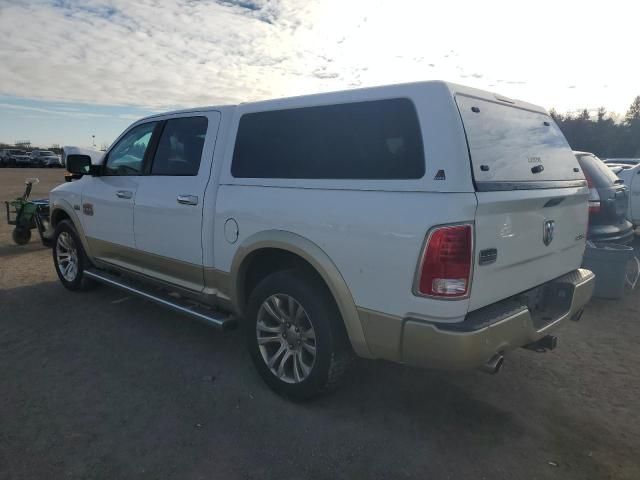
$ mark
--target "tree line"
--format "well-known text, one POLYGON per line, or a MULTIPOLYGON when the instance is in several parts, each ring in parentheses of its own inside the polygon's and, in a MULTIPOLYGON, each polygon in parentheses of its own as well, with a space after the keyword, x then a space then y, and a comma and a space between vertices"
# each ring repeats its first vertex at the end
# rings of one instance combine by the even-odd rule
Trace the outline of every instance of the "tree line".
POLYGON ((591 152, 602 158, 640 158, 640 96, 637 96, 625 114, 623 121, 617 123, 604 107, 598 109, 595 119, 592 119, 586 108, 577 114, 561 114, 552 109, 550 113, 574 150, 586 151, 591 152))

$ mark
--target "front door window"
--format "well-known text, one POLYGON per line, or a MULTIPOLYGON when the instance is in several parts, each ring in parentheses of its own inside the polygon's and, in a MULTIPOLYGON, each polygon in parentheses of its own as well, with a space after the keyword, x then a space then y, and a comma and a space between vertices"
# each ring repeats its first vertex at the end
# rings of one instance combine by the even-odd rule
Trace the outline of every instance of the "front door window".
POLYGON ((115 146, 109 153, 105 166, 104 175, 119 176, 142 175, 142 172, 145 154, 149 145, 156 123, 157 122, 149 122, 137 126, 130 130, 115 146))

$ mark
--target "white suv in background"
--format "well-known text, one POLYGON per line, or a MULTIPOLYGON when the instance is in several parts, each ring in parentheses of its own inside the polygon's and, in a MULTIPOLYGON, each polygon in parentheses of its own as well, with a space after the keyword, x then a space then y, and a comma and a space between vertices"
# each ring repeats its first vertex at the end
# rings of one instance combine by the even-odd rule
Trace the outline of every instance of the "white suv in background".
POLYGON ((241 324, 248 349, 261 376, 275 391, 293 398, 308 398, 334 386, 352 354, 428 367, 499 371, 505 352, 525 345, 541 351, 556 346, 551 331, 566 319, 578 319, 593 290, 594 275, 581 267, 588 217, 586 181, 567 142, 549 115, 541 107, 437 80, 226 106, 197 108, 148 117, 133 124, 115 142, 96 166, 87 155, 68 155, 67 168, 82 179, 59 186, 51 192, 51 219, 55 229, 53 259, 62 285, 76 291, 96 281, 118 287, 221 328, 241 324))

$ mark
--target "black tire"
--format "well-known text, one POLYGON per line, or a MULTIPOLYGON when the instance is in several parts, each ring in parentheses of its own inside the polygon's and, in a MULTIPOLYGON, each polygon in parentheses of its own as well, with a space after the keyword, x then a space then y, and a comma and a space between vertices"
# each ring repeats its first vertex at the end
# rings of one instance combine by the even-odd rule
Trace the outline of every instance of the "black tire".
POLYGON ((268 386, 277 393, 293 400, 307 400, 334 389, 345 372, 353 355, 339 311, 330 293, 322 282, 313 275, 300 270, 287 270, 271 274, 261 281, 252 292, 248 301, 247 314, 244 324, 248 350, 259 373, 268 386), (287 383, 277 376, 268 366, 258 345, 257 330, 258 315, 264 301, 274 295, 284 295, 292 298, 302 306, 315 333, 315 359, 307 377, 296 383, 287 383))
POLYGON ((62 220, 56 227, 52 240, 52 251, 55 270, 63 286, 69 290, 74 291, 80 291, 87 290, 95 286, 96 282, 91 279, 87 278, 84 274, 85 269, 90 266, 90 262, 84 251, 81 240, 70 220, 62 220), (75 248, 77 265, 77 273, 71 278, 65 278, 58 256, 58 243, 60 238, 64 233, 67 240, 70 238, 73 248, 75 248))
POLYGON ((27 228, 20 227, 16 227, 12 232, 12 238, 14 242, 18 245, 25 245, 29 243, 31 238, 31 230, 27 228))

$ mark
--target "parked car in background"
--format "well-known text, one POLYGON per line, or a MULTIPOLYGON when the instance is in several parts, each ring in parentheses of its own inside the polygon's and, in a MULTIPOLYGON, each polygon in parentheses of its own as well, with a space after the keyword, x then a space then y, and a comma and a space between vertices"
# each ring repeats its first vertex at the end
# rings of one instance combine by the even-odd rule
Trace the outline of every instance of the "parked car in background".
POLYGON ((629 190, 629 198, 627 215, 627 219, 633 224, 634 228, 640 226, 640 164, 639 164, 630 168, 620 171, 617 175, 622 179, 629 190))
POLYGON ((54 152, 46 150, 35 150, 31 152, 31 166, 50 167, 63 167, 59 156, 54 153, 54 152))
POLYGON ((623 170, 633 168, 633 165, 627 164, 609 163, 605 163, 605 164, 611 171, 617 175, 623 170))
POLYGON ((640 158, 609 158, 604 160, 605 163, 610 164, 624 164, 628 165, 633 166, 640 164, 640 158))
POLYGON ((49 155, 45 157, 43 162, 43 166, 49 168, 61 168, 63 167, 61 159, 61 156, 52 152, 53 154, 54 155, 49 155))
POLYGON ((29 154, 23 150, 17 149, 5 149, 0 151, 0 165, 4 167, 22 167, 29 166, 30 160, 29 154))
POLYGON ((0 167, 14 166, 12 159, 10 155, 10 150, 8 149, 4 149, 0 150, 0 167))
POLYGON ((626 244, 632 241, 634 236, 632 223, 627 219, 627 214, 629 198, 629 189, 624 185, 624 181, 617 176, 603 161, 591 153, 575 151, 575 154, 587 180, 589 188, 589 225, 587 235, 588 240, 600 242, 608 242, 622 244, 626 244))
POLYGON ((432 368, 500 370, 506 352, 524 346, 540 351, 554 348, 557 340, 548 333, 569 319, 578 319, 593 291, 594 274, 581 268, 588 220, 588 187, 577 161, 559 128, 543 108, 468 87, 434 81, 363 89, 160 114, 140 120, 126 129, 96 165, 88 155, 68 155, 67 170, 83 178, 56 187, 50 194, 54 236, 53 261, 61 283, 70 290, 81 290, 90 281, 104 282, 224 329, 239 321, 246 336, 246 345, 259 373, 272 389, 291 398, 309 398, 335 386, 353 354, 432 368))
POLYGON ((40 150, 38 149, 34 149, 36 150, 32 150, 29 154, 30 166, 33 167, 41 167, 43 162, 40 158, 40 150))

